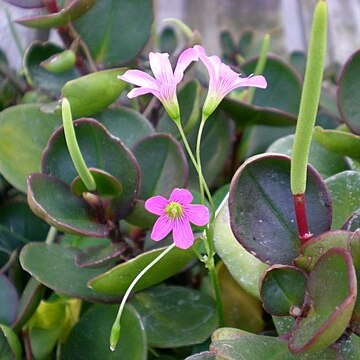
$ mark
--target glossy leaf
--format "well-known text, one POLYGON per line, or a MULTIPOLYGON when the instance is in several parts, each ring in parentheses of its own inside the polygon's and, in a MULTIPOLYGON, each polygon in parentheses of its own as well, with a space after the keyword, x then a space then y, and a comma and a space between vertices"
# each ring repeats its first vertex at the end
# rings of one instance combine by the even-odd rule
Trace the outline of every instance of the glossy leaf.
MULTIPOLYGON (((308 162, 317 170, 324 179, 343 171, 350 169, 345 158, 335 154, 321 146, 316 141, 312 141, 310 149, 309 160, 308 162)), ((294 138, 294 135, 289 135, 276 140, 267 150, 267 152, 272 153, 280 153, 286 155, 291 156, 294 138)))
POLYGON ((225 202, 215 219, 213 234, 214 238, 214 243, 217 253, 223 261, 231 275, 238 284, 249 293, 258 298, 260 297, 259 290, 259 285, 261 277, 267 266, 250 253, 244 249, 242 245, 237 241, 232 232, 230 225, 230 221, 228 203, 225 202))
MULTIPOLYGON (((284 155, 272 154, 265 154, 250 158, 239 168, 232 180, 229 198, 230 221, 232 230, 238 241, 249 251, 263 261, 272 264, 290 264, 297 255, 300 244, 298 237, 294 211, 293 200, 290 189, 290 158, 284 155)), ((331 223, 331 204, 328 192, 323 181, 314 168, 309 165, 306 196, 307 212, 313 215, 308 219, 310 231, 317 235, 329 230, 331 223)))
POLYGON ((232 277, 223 262, 219 262, 216 269, 220 286, 222 305, 223 305, 224 321, 227 326, 235 327, 249 332, 258 333, 263 330, 264 326, 263 313, 261 303, 258 299, 251 295, 238 285, 238 284, 232 277))
POLYGON ((20 262, 25 271, 29 272, 36 280, 57 292, 71 297, 75 297, 89 301, 96 302, 115 302, 119 300, 119 296, 106 295, 98 293, 87 287, 87 282, 92 278, 101 274, 105 271, 109 270, 109 266, 94 268, 81 268, 75 265, 75 257, 79 251, 73 248, 65 248, 57 244, 48 245, 35 243, 32 243, 25 246, 20 254, 20 262))
POLYGON ((130 148, 144 136, 154 133, 154 130, 151 124, 147 119, 147 118, 140 113, 132 109, 124 107, 118 107, 105 110, 104 112, 99 113, 96 117, 108 130, 112 135, 118 137, 124 145, 130 148))
POLYGON ((63 26, 76 19, 80 17, 90 9, 96 2, 96 0, 76 0, 74 1, 65 2, 66 6, 57 13, 50 14, 44 15, 40 15, 27 18, 23 18, 15 21, 16 22, 31 28, 45 29, 54 27, 58 27, 63 26))
POLYGON ((18 294, 16 289, 12 282, 4 275, 0 274, 0 305, 1 303, 0 312, 0 323, 6 325, 10 326, 14 321, 16 317, 18 304, 18 294))
POLYGON ((183 150, 180 145, 171 135, 165 134, 154 134, 146 137, 141 140, 133 147, 132 151, 139 164, 141 172, 146 180, 141 183, 140 198, 145 200, 155 195, 160 195, 168 197, 174 188, 182 188, 186 185, 188 174, 188 167, 186 158, 183 150))
POLYGON ((46 60, 39 64, 47 70, 53 73, 61 73, 67 71, 71 69, 75 66, 76 60, 76 55, 74 51, 72 50, 64 50, 63 52, 51 56, 46 60))
POLYGON ((360 51, 357 51, 352 54, 343 67, 340 74, 338 82, 338 104, 342 117, 353 132, 360 135, 360 125, 359 104, 358 91, 360 84, 360 51))
POLYGON ((109 229, 106 224, 97 222, 91 208, 83 198, 72 194, 69 186, 65 183, 51 176, 43 174, 36 173, 29 176, 28 183, 28 201, 31 208, 35 214, 51 225, 62 231, 96 237, 107 237, 109 229))
POLYGON ((353 212, 359 208, 360 186, 360 173, 356 171, 345 171, 331 177, 326 180, 326 184, 332 199, 333 207, 333 214, 332 229, 339 229, 353 212))
POLYGON ((357 293, 356 276, 350 253, 346 249, 336 248, 332 248, 322 255, 310 273, 307 288, 312 304, 307 317, 299 318, 295 323, 289 344, 290 350, 295 353, 318 351, 328 347, 340 337, 347 327, 354 308, 357 293))
POLYGON ((306 288, 306 277, 304 273, 296 267, 276 265, 267 269, 262 279, 261 290, 261 296, 264 309, 270 314, 279 316, 294 315, 298 316, 301 314, 306 288))
POLYGON ((309 273, 313 268, 323 253, 335 247, 339 248, 348 249, 348 243, 351 237, 352 237, 352 233, 348 231, 336 230, 338 231, 331 231, 323 233, 304 244, 300 251, 300 255, 294 260, 296 266, 300 267, 309 273))
POLYGON ((360 136, 346 132, 337 130, 325 130, 320 127, 316 126, 314 129, 314 137, 315 141, 328 150, 340 155, 344 156, 348 156, 358 161, 360 160, 360 136))
MULTIPOLYGON (((96 169, 89 169, 89 170, 96 184, 96 194, 103 198, 120 197, 122 190, 122 186, 119 180, 114 177, 108 173, 102 170, 96 169)), ((87 188, 79 176, 72 181, 71 186, 71 191, 76 195, 81 196, 83 193, 88 191, 87 188)))
POLYGON ((124 68, 117 68, 108 70, 100 71, 66 82, 61 90, 61 94, 69 100, 71 107, 72 115, 74 119, 86 116, 91 116, 102 110, 115 101, 126 87, 126 83, 118 79, 117 76, 122 74, 128 69, 124 68))
POLYGON ((216 327, 217 323, 216 306, 214 300, 210 297, 198 291, 186 288, 175 286, 159 286, 136 294, 130 303, 136 309, 139 314, 145 330, 149 345, 156 347, 163 348, 187 346, 204 342, 209 337, 216 327), (174 329, 176 329, 176 336, 174 336, 174 329))
POLYGON ((132 59, 140 52, 147 42, 150 35, 150 30, 153 20, 152 0, 134 0, 130 2, 126 0, 103 0, 97 2, 93 8, 79 19, 74 22, 74 26, 77 32, 86 43, 92 56, 97 64, 103 66, 108 67, 113 66, 127 62, 132 59))
POLYGON ((36 88, 47 91, 52 95, 59 96, 61 90, 65 83, 76 78, 80 75, 75 68, 69 70, 58 74, 49 71, 40 65, 44 61, 50 57, 63 51, 63 49, 53 43, 47 42, 42 43, 35 40, 25 52, 23 63, 24 61, 25 72, 28 82, 36 88))
MULTIPOLYGON (((132 154, 118 139, 113 137, 99 122, 89 119, 81 119, 74 122, 77 140, 81 151, 88 168, 96 168, 105 171, 117 179, 121 184, 123 188, 122 196, 118 199, 114 205, 118 217, 125 216, 132 206, 132 202, 137 195, 139 184, 139 170, 137 162, 132 154)), ((43 155, 43 163, 42 169, 44 173, 49 174, 69 184, 78 175, 71 159, 66 145, 63 128, 61 128, 53 134, 43 155)))
MULTIPOLYGON (((128 261, 119 265, 89 281, 89 286, 96 291, 115 296, 120 296, 124 294, 131 283, 140 271, 146 266, 162 252, 164 248, 154 250, 143 253, 128 261)), ((166 279, 182 270, 195 256, 193 251, 191 248, 184 250, 177 248, 175 248, 163 258, 144 275, 135 287, 135 291, 143 290, 166 279)))
POLYGON ((62 351, 61 359, 68 360, 83 358, 89 360, 94 360, 101 359, 105 360, 126 359, 146 360, 147 356, 146 335, 138 313, 131 305, 126 304, 121 321, 121 332, 119 342, 115 351, 113 353, 109 347, 109 336, 111 327, 117 312, 118 306, 102 305, 95 305, 85 312, 73 329, 62 351))
POLYGON ((26 182, 27 176, 31 173, 40 171, 41 167, 41 155, 52 132, 61 125, 61 118, 53 114, 44 113, 40 110, 40 106, 36 104, 30 104, 28 105, 20 105, 9 108, 0 113, 0 152, 4 155, 0 157, 0 172, 12 185, 23 192, 26 192, 26 182))
POLYGON ((20 342, 15 332, 10 328, 4 325, 0 325, 0 359, 9 360, 22 360, 22 350, 20 342))

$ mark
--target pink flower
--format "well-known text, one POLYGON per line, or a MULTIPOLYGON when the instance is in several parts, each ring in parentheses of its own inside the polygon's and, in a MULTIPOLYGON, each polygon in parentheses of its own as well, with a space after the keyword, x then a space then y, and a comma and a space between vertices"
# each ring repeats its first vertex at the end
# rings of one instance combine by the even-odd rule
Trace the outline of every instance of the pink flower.
POLYGON ((182 249, 187 249, 194 243, 194 236, 190 226, 190 222, 195 225, 200 226, 206 225, 209 221, 209 211, 206 206, 197 204, 191 204, 193 197, 189 190, 176 188, 172 192, 168 200, 161 196, 156 196, 152 197, 145 202, 145 207, 147 211, 160 216, 157 220, 153 228, 151 235, 151 239, 155 241, 159 241, 166 237, 173 230, 173 239, 176 246, 182 249))
POLYGON ((169 115, 174 120, 179 120, 180 116, 180 112, 176 92, 177 85, 182 80, 184 72, 192 61, 198 60, 197 52, 193 48, 189 48, 180 54, 177 64, 173 73, 173 71, 167 53, 156 53, 150 52, 149 56, 150 66, 153 73, 154 77, 140 70, 127 70, 122 76, 118 76, 119 79, 133 84, 139 86, 139 87, 133 89, 128 93, 128 97, 132 98, 150 93, 156 96, 161 101, 169 115))
POLYGON ((193 48, 197 52, 200 59, 206 67, 209 73, 209 90, 203 108, 203 112, 207 118, 217 107, 223 98, 231 91, 239 87, 250 86, 262 88, 266 88, 267 84, 266 80, 262 75, 254 76, 250 76, 246 78, 242 78, 227 65, 221 62, 220 58, 217 56, 207 56, 203 47, 197 45, 193 48))

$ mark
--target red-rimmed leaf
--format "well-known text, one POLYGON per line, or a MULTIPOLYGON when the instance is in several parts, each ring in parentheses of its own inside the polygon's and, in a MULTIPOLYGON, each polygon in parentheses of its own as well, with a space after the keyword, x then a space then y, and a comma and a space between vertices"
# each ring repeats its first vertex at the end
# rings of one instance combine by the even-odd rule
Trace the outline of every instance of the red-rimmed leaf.
POLYGON ((307 288, 310 300, 309 307, 309 311, 306 317, 299 318, 295 323, 289 344, 289 348, 293 353, 297 353, 319 351, 331 345, 340 337, 347 327, 353 311, 356 299, 357 291, 357 284, 355 271, 352 260, 351 254, 348 250, 340 248, 332 248, 322 255, 310 273, 307 288))

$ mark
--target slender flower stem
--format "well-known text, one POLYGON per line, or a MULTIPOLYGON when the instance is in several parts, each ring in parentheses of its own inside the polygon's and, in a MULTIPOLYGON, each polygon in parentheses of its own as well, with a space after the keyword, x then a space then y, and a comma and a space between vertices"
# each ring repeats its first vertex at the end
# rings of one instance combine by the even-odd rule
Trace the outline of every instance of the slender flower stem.
POLYGON ((115 351, 120 336, 121 326, 120 322, 122 313, 124 309, 127 300, 131 292, 140 279, 155 265, 167 254, 176 246, 174 242, 173 244, 168 247, 161 253, 140 272, 132 282, 128 288, 122 300, 115 320, 112 327, 110 337, 110 347, 111 351, 115 351))
POLYGON ((175 123, 178 129, 188 154, 199 176, 199 183, 201 182, 203 185, 206 194, 210 203, 212 210, 216 209, 215 208, 211 194, 205 180, 203 176, 199 174, 198 165, 196 160, 193 154, 181 124, 180 121, 175 121, 175 123))
POLYGON ((65 98, 63 98, 62 103, 62 114, 64 130, 66 142, 71 158, 76 169, 81 179, 89 191, 92 191, 96 189, 96 184, 94 179, 88 168, 82 155, 77 141, 73 124, 71 110, 69 101, 65 98))
MULTIPOLYGON (((207 117, 203 116, 205 115, 203 114, 200 124, 197 136, 196 147, 196 159, 198 167, 199 180, 200 179, 204 178, 203 177, 201 160, 200 151, 202 134, 207 117)), ((199 181, 201 200, 201 201, 204 205, 205 200, 204 197, 204 189, 203 182, 199 181)))

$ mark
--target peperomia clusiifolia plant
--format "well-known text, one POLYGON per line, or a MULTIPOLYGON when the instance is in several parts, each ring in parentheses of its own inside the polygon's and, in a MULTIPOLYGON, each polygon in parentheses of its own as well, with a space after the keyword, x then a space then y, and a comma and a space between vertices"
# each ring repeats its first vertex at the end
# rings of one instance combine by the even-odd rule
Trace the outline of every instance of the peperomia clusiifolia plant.
POLYGON ((327 26, 327 3, 320 0, 315 9, 308 54, 291 54, 290 64, 269 53, 270 38, 245 29, 236 45, 231 33, 222 33, 223 56, 208 56, 197 32, 173 18, 161 34, 153 34, 156 43, 149 54, 141 51, 149 39, 153 17, 152 0, 125 1, 17 1, 8 2, 29 7, 43 6, 48 14, 17 20, 21 24, 39 29, 57 28, 63 45, 36 41, 24 53, 24 72, 9 71, 6 58, 0 55, 0 171, 2 176, 0 191, 0 358, 9 359, 33 358, 38 359, 250 359, 355 359, 360 351, 360 322, 357 279, 360 267, 359 199, 360 195, 358 89, 360 85, 360 52, 355 52, 337 74, 332 66, 324 70, 327 26), (184 36, 176 36, 175 28, 184 36))

